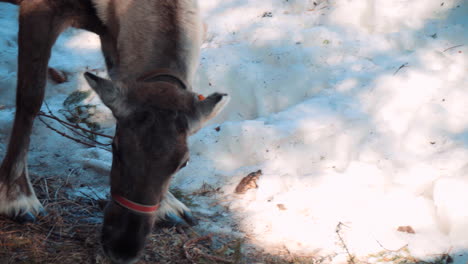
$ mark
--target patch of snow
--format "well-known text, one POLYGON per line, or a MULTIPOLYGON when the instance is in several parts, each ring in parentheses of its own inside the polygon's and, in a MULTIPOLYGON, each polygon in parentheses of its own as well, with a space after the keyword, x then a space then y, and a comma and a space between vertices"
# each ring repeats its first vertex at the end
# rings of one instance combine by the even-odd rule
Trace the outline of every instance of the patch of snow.
MULTIPOLYGON (((423 0, 377 1, 325 1, 293 0, 285 1, 213 0, 199 1, 208 27, 207 39, 202 48, 199 70, 194 85, 195 92, 207 95, 214 92, 227 92, 232 99, 222 113, 190 139, 191 161, 174 179, 172 183, 193 199, 193 208, 200 220, 199 230, 248 238, 250 243, 268 252, 283 248, 298 254, 336 254, 334 264, 346 259, 338 232, 352 253, 361 258, 386 249, 397 250, 407 245, 411 255, 423 259, 431 259, 438 254, 451 253, 457 263, 466 263, 468 247, 468 212, 465 208, 468 201, 468 74, 468 16, 468 4, 461 0, 430 2, 423 0), (242 195, 234 194, 234 189, 244 176, 259 169, 264 172, 257 182, 258 187, 242 195), (416 234, 396 231, 401 226, 411 226, 416 234)), ((86 148, 60 137, 37 122, 30 155, 32 172, 67 176, 72 168, 75 180, 90 183, 104 193, 112 156, 103 150, 86 148)), ((81 74, 89 69, 105 77, 105 69, 97 35, 77 30, 68 30, 57 40, 50 65, 66 72, 70 81, 59 85, 49 84, 46 99, 52 111, 57 112, 71 91, 89 89, 81 74)), ((0 3, 0 104, 7 106, 0 111, 0 158, 4 152, 14 113, 14 88, 16 82, 17 8, 0 3)), ((96 119, 108 135, 113 132, 113 118, 96 96, 91 96, 85 103, 98 104, 96 119)))

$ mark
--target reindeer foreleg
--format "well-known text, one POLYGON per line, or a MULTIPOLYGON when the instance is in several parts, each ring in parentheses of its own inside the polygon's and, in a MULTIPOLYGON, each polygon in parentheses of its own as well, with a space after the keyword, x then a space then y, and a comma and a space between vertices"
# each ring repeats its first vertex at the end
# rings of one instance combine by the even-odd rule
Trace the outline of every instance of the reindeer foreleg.
POLYGON ((61 32, 69 25, 68 20, 47 0, 7 1, 14 3, 20 3, 19 30, 18 42, 19 47, 18 64, 18 74, 16 104, 16 112, 11 136, 6 155, 0 167, 0 214, 15 218, 19 221, 34 221, 37 215, 41 213, 43 209, 34 192, 29 179, 27 165, 27 156, 34 119, 41 107, 44 96, 46 81, 46 74, 52 46, 61 32))

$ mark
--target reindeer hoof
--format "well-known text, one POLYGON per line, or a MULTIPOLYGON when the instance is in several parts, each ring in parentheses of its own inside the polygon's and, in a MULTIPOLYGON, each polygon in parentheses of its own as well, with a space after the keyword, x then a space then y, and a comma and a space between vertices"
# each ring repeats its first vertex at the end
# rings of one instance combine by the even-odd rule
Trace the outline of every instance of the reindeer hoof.
POLYGON ((36 222, 37 218, 33 214, 29 212, 24 212, 26 213, 21 213, 14 217, 13 220, 21 224, 33 223, 36 222))
POLYGON ((196 225, 197 221, 190 211, 184 204, 174 197, 172 193, 168 192, 164 198, 161 202, 161 206, 157 212, 156 225, 162 227, 175 227, 173 226, 186 227, 196 225))
POLYGON ((173 227, 187 227, 192 226, 197 224, 197 221, 189 211, 185 211, 180 215, 170 212, 166 214, 167 215, 156 224, 160 227, 164 227, 168 228, 173 227))
POLYGON ((22 211, 18 214, 16 216, 12 217, 13 220, 21 224, 34 223, 40 218, 47 216, 47 212, 42 208, 40 208, 36 215, 28 211, 22 211))
POLYGON ((43 208, 42 207, 39 211, 38 216, 40 217, 44 217, 48 215, 47 211, 43 208))
MULTIPOLYGON (((45 216, 47 214, 38 199, 34 195, 28 196, 20 195, 15 199, 0 199, 0 215, 3 215, 19 223, 23 224, 28 223, 32 223, 36 222, 38 218, 45 216)), ((0 192, 0 198, 2 195, 0 192)))
POLYGON ((158 226, 163 227, 168 227, 166 228, 178 226, 181 227, 186 227, 188 226, 184 219, 173 213, 169 213, 164 217, 166 218, 159 220, 161 221, 157 223, 158 226))
POLYGON ((184 219, 186 223, 188 223, 190 226, 194 226, 198 224, 198 221, 193 215, 190 211, 184 211, 183 216, 184 219))

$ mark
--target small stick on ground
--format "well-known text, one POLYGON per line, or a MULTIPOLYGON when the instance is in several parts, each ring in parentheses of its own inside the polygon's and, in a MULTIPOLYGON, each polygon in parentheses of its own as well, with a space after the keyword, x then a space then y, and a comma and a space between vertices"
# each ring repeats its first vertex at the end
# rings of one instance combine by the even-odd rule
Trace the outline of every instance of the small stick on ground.
POLYGON ((54 196, 54 200, 57 200, 57 196, 59 192, 62 187, 68 184, 69 178, 72 174, 76 172, 77 169, 75 168, 71 170, 68 174, 64 183, 60 184, 56 190, 54 196))
POLYGON ((408 67, 408 62, 407 62, 403 64, 394 72, 393 76, 394 75, 395 75, 402 69, 406 67, 408 67))
POLYGON ((445 52, 449 50, 454 49, 465 45, 462 44, 461 45, 457 45, 452 47, 450 47, 444 50, 443 52, 445 52))
POLYGON ((350 252, 343 238, 340 233, 341 231, 341 227, 344 226, 346 226, 341 222, 339 222, 336 228, 336 232, 340 241, 341 242, 343 247, 346 251, 348 255, 349 261, 349 263, 354 264, 356 264, 354 260, 355 258, 350 252))
POLYGON ((389 249, 382 245, 382 244, 379 240, 375 239, 377 243, 380 247, 386 251, 391 252, 399 252, 405 248, 408 247, 409 244, 405 244, 405 245, 395 250, 393 250, 389 249))
POLYGON ((50 197, 48 187, 47 178, 45 177, 43 178, 44 182, 45 194, 47 198, 47 200, 50 200, 50 197))

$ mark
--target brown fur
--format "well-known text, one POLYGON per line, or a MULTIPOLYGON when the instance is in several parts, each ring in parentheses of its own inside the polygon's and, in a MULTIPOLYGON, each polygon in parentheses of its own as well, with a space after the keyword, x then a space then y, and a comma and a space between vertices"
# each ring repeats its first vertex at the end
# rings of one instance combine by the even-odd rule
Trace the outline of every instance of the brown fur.
POLYGON ((155 220, 161 220, 168 215, 179 214, 178 219, 184 218, 190 222, 188 209, 167 192, 171 176, 184 166, 188 158, 187 137, 195 132, 208 120, 218 113, 225 102, 226 94, 214 93, 201 102, 191 90, 190 84, 196 69, 202 32, 195 0, 114 0, 102 2, 94 0, 0 0, 20 5, 19 55, 16 112, 12 135, 6 155, 0 167, 0 213, 12 216, 32 216, 38 213, 42 207, 35 196, 28 177, 26 161, 33 121, 41 106, 44 96, 47 66, 53 44, 61 32, 69 26, 81 28, 97 33, 101 39, 102 48, 112 81, 106 80, 89 73, 84 74, 89 84, 112 111, 118 122, 113 144, 113 160, 110 179, 112 191, 140 204, 162 204, 160 211, 155 215, 138 214, 111 202, 105 211, 102 239, 103 249, 115 263, 133 263, 144 247, 146 237, 151 230, 155 220), (164 77, 150 75, 163 69, 166 73, 164 77), (108 3, 97 7, 101 13, 99 18, 94 5, 108 3))
POLYGON ((46 79, 47 64, 51 54, 51 48, 60 33, 69 26, 74 25, 98 33, 104 30, 104 26, 93 12, 91 4, 88 0, 81 1, 65 0, 59 1, 37 0, 29 1, 7 1, 11 3, 21 4, 20 8, 18 41, 19 47, 17 92, 16 103, 17 107, 12 134, 6 155, 0 167, 0 213, 5 213, 15 215, 30 211, 37 213, 42 208, 35 196, 29 182, 26 161, 33 121, 42 104, 46 79), (26 196, 27 208, 14 208, 14 201, 26 196))

